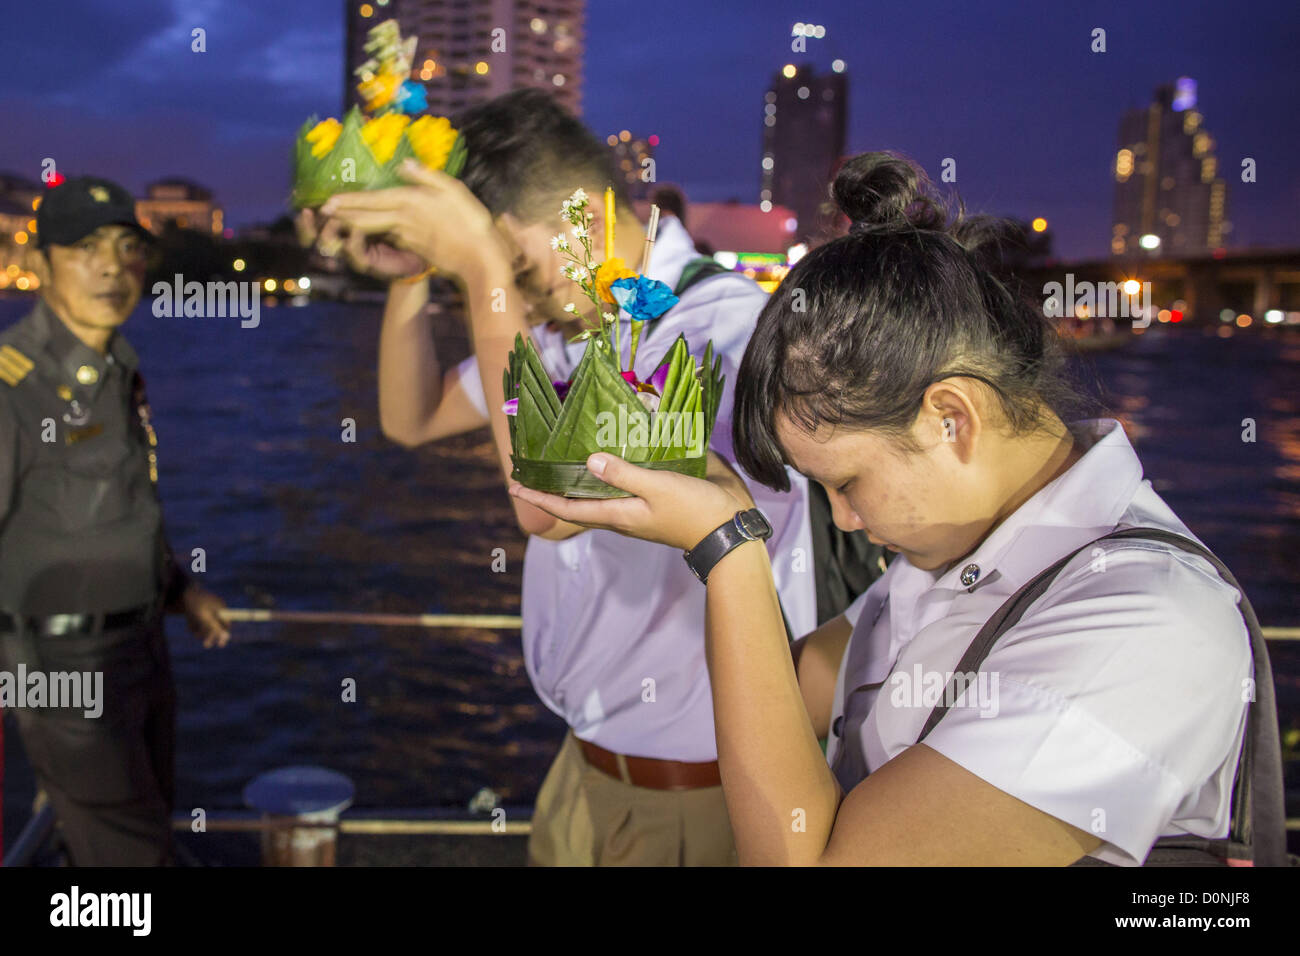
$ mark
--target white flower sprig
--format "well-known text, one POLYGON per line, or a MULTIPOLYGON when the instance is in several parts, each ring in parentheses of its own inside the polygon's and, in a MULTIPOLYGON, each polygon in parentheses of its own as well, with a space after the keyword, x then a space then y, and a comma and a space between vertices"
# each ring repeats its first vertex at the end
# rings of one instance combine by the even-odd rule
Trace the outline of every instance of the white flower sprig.
MULTIPOLYGON (((577 249, 564 232, 551 238, 551 248, 564 254, 570 261, 561 266, 562 274, 578 284, 586 296, 600 309, 606 305, 600 299, 595 280, 599 264, 595 261, 591 243, 590 226, 595 216, 589 209, 588 196, 582 188, 577 188, 569 198, 563 201, 559 217, 570 226, 569 232, 579 245, 577 249)), ((619 343, 610 341, 609 331, 612 326, 617 336, 618 328, 616 316, 607 311, 602 311, 600 321, 580 334, 575 340, 582 340, 599 333, 614 350, 616 356, 620 356, 619 343)), ((576 307, 570 304, 565 307, 566 312, 577 313, 576 307)))

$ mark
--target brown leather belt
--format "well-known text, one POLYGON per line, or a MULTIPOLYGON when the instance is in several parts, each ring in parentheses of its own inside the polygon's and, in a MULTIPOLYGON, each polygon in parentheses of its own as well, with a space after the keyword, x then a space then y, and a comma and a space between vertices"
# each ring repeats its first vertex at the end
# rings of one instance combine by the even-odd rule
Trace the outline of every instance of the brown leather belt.
POLYGON ((585 759, 593 767, 614 778, 635 786, 659 790, 686 790, 721 786, 718 762, 685 762, 616 754, 590 742, 575 738, 585 759))

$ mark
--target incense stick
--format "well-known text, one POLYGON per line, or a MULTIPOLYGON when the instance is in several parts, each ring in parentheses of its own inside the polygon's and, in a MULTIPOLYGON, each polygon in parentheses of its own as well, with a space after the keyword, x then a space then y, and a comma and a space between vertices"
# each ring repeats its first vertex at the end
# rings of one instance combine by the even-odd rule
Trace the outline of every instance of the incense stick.
POLYGON ((656 237, 660 214, 659 206, 651 204, 650 215, 642 259, 640 264, 639 273, 644 275, 648 267, 651 253, 656 237))

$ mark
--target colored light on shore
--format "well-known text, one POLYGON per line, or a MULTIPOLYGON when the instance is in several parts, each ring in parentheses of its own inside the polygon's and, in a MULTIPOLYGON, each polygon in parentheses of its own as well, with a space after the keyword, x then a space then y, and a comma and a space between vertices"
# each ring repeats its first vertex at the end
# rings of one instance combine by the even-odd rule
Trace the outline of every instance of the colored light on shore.
POLYGON ((298 279, 298 287, 304 292, 309 290, 311 286, 311 281, 309 277, 303 276, 298 279))
POLYGON ((14 234, 14 240, 16 244, 22 245, 27 243, 29 237, 26 232, 20 231, 14 234))
POLYGON ((651 147, 659 145, 660 139, 657 134, 651 134, 647 141, 651 147))
POLYGON ((1264 318, 1266 322, 1272 324, 1281 323, 1284 319, 1284 315, 1281 310, 1274 309, 1266 311, 1264 318))
POLYGON ((614 256, 615 199, 612 186, 606 188, 604 195, 604 261, 608 263, 614 256))
POLYGON ((373 7, 368 3, 360 5, 359 12, 363 18, 368 18, 372 16, 374 12, 373 7))
POLYGON ((475 72, 479 75, 486 75, 489 71, 489 64, 485 61, 478 61, 475 66, 475 72))
POLYGON ((788 64, 783 67, 782 73, 785 78, 793 78, 796 73, 796 67, 792 64, 788 64))
POLYGON ((241 272, 245 270, 246 266, 245 260, 241 258, 236 258, 232 264, 234 271, 241 272))
POLYGON ((1239 314, 1236 319, 1236 324, 1238 327, 1245 328, 1250 326, 1254 320, 1249 314, 1239 314))
POLYGON ((1032 227, 1033 231, 1041 233, 1047 229, 1048 224, 1046 219, 1042 217, 1038 217, 1032 220, 1032 227))
POLYGON ((1152 250, 1160 247, 1160 239, 1157 235, 1151 234, 1146 234, 1139 238, 1139 244, 1143 249, 1152 250))
POLYGON ((275 292, 277 284, 275 279, 269 278, 263 282, 265 291, 270 292, 275 292))
POLYGON ((1137 295, 1141 290, 1141 284, 1135 279, 1129 279, 1124 282, 1122 287, 1125 294, 1130 296, 1137 295))

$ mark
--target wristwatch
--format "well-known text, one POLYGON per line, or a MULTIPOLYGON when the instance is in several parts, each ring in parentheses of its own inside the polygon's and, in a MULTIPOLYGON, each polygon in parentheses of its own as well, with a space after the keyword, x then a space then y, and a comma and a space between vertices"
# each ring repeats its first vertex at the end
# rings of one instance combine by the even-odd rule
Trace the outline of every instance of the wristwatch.
POLYGON ((708 575, 718 562, 735 548, 747 541, 765 540, 772 535, 772 527, 759 509, 753 508, 737 512, 733 518, 720 526, 708 535, 694 548, 683 553, 686 563, 701 582, 706 584, 708 575))

